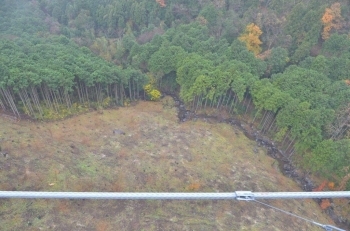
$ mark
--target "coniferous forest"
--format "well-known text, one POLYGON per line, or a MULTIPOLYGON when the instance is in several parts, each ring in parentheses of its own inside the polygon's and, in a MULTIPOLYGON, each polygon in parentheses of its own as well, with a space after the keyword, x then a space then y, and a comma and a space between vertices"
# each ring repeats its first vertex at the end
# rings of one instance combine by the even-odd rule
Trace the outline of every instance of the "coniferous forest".
POLYGON ((163 92, 178 94, 191 110, 196 111, 212 108, 224 110, 249 122, 278 143, 288 157, 295 158, 302 167, 342 185, 342 189, 350 189, 350 2, 346 0, 297 0, 291 1, 277 0, 71 0, 0 0, 0 109, 17 117, 45 120, 61 119, 94 108, 105 108, 113 106, 126 106, 137 100, 158 100, 163 92))

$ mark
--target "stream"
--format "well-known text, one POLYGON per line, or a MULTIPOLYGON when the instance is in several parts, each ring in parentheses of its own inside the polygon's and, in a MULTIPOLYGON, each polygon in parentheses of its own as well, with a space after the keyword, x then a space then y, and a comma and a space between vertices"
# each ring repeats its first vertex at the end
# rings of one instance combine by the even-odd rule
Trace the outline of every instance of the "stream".
MULTIPOLYGON (((183 101, 182 101, 176 96, 172 94, 164 94, 172 97, 175 102, 175 106, 178 111, 178 117, 180 124, 187 121, 201 119, 206 120, 210 119, 212 121, 219 123, 224 123, 229 124, 235 129, 242 131, 246 137, 247 137, 251 140, 255 141, 257 146, 266 148, 267 154, 273 158, 278 162, 278 166, 281 172, 286 176, 294 180, 305 191, 309 192, 313 190, 316 186, 314 182, 308 177, 307 173, 303 173, 297 169, 290 159, 285 156, 282 150, 280 150, 274 142, 269 138, 261 134, 260 131, 244 122, 234 118, 224 119, 217 116, 210 116, 203 114, 197 114, 191 110, 187 110, 183 101)), ((336 215, 332 206, 329 206, 325 211, 336 224, 345 228, 350 228, 350 221, 347 219, 336 215)), ((321 203, 321 199, 314 199, 319 204, 321 203)), ((255 147, 253 151, 258 150, 255 147)), ((332 202, 332 198, 328 200, 332 202)))

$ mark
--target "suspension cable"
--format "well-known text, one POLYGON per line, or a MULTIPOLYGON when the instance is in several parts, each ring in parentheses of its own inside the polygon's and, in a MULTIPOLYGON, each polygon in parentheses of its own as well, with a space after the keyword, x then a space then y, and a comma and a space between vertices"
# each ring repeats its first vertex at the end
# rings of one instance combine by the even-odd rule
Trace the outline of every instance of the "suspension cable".
POLYGON ((350 197, 350 191, 324 192, 263 192, 239 191, 228 193, 179 193, 157 192, 159 193, 135 192, 132 193, 128 192, 46 192, 24 191, 0 191, 0 198, 48 199, 117 199, 146 200, 144 199, 153 200, 185 200, 189 199, 194 200, 221 200, 223 199, 230 200, 234 199, 244 201, 253 201, 261 204, 276 210, 298 218, 323 228, 327 231, 337 230, 340 231, 347 231, 330 225, 324 225, 303 217, 294 214, 275 207, 257 200, 255 199, 291 199, 314 198, 343 198, 350 197))
POLYGON ((191 199, 233 199, 242 200, 265 199, 294 199, 317 198, 350 198, 350 191, 319 192, 260 192, 242 191, 238 191, 227 193, 182 193, 156 192, 152 193, 146 192, 53 192, 21 191, 0 191, 0 198, 21 198, 56 199, 131 199, 135 200, 140 199, 152 199, 163 200, 172 199, 176 200, 191 199))

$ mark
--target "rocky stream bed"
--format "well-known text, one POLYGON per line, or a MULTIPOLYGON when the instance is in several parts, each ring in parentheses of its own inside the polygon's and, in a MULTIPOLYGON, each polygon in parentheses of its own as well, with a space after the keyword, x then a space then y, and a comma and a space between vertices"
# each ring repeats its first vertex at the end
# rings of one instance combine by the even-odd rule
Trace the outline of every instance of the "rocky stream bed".
MULTIPOLYGON (((308 174, 296 168, 295 164, 293 163, 291 159, 286 156, 283 151, 279 149, 277 145, 269 138, 261 134, 261 132, 257 129, 243 121, 233 118, 221 118, 218 116, 211 116, 203 114, 198 114, 190 110, 186 109, 184 102, 180 100, 177 96, 170 94, 173 99, 178 110, 178 116, 179 122, 185 122, 191 120, 199 120, 197 119, 211 120, 220 123, 225 123, 229 124, 235 128, 233 129, 238 129, 242 131, 249 139, 256 142, 257 146, 266 148, 267 154, 273 158, 278 162, 278 166, 281 172, 286 176, 294 180, 304 191, 309 192, 314 190, 317 186, 310 178, 308 174)), ((337 215, 333 206, 329 206, 325 211, 334 222, 340 227, 350 229, 350 219, 345 217, 339 216, 337 215)), ((314 199, 319 204, 322 202, 321 199, 314 199)), ((332 205, 332 200, 330 197, 329 199, 332 205)))

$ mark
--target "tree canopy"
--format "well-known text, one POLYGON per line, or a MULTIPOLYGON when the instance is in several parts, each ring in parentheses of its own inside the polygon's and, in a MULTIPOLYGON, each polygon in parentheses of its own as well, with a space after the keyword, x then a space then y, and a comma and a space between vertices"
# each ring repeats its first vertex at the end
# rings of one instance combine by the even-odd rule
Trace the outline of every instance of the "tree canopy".
POLYGON ((349 137, 350 69, 349 2, 344 0, 249 1, 169 0, 165 1, 133 0, 66 0, 10 1, 2 0, 0 11, 0 109, 20 117, 25 115, 38 119, 57 119, 92 108, 101 108, 114 105, 125 106, 139 99, 159 99, 161 89, 178 95, 195 111, 208 107, 222 109, 249 121, 268 135, 275 138, 290 156, 295 152, 300 153, 305 164, 314 171, 330 176, 335 171, 339 178, 349 173, 344 170, 349 163, 341 160, 347 159, 349 137))

